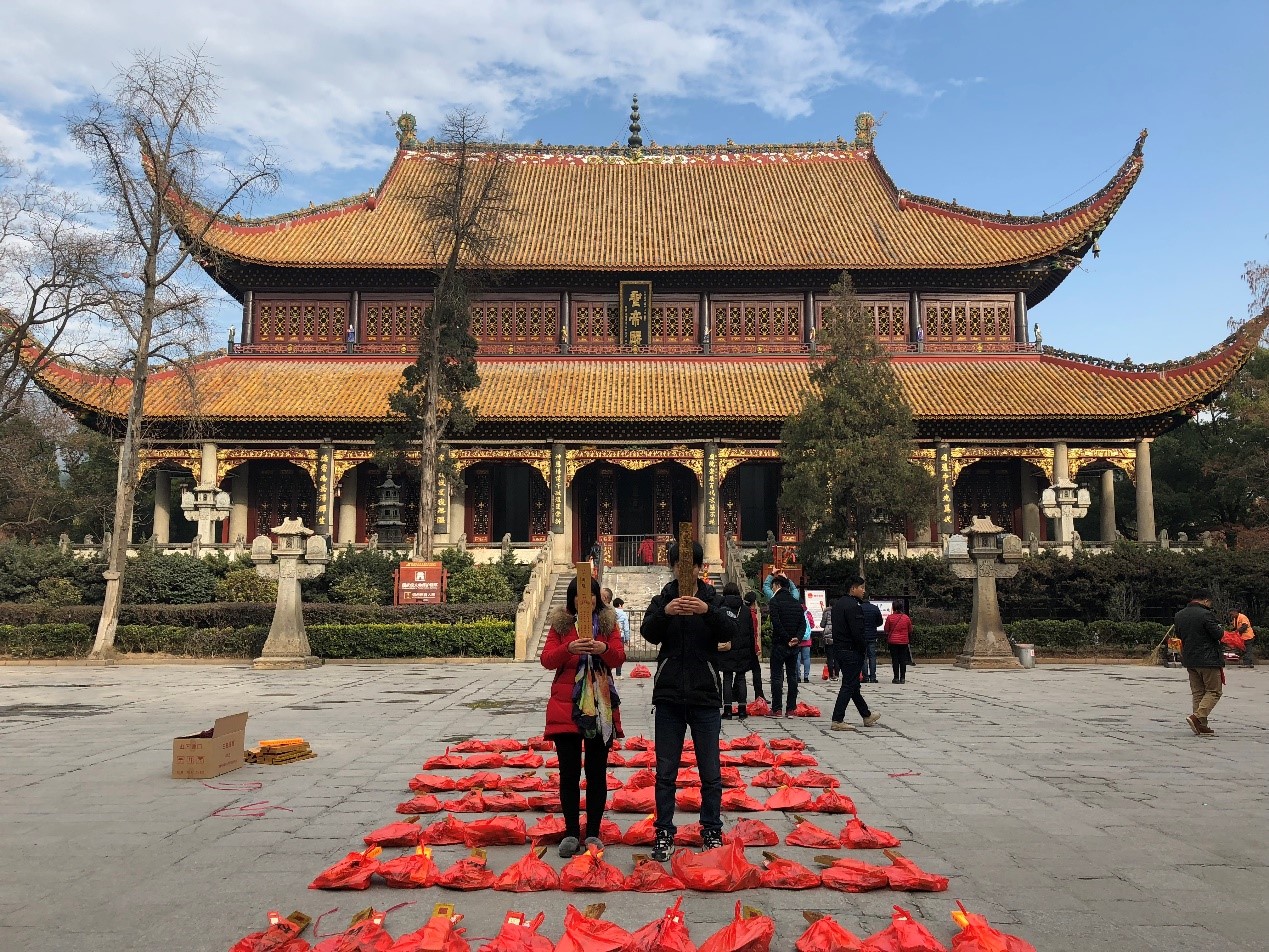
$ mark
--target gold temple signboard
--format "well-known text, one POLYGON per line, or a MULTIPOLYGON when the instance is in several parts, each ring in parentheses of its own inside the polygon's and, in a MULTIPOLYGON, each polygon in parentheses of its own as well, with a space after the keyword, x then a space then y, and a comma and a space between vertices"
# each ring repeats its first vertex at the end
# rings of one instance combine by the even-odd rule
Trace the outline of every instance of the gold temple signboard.
POLYGON ((650 316, 652 285, 651 281, 627 281, 619 283, 620 332, 620 343, 629 347, 633 353, 647 349, 651 335, 651 320, 650 316))

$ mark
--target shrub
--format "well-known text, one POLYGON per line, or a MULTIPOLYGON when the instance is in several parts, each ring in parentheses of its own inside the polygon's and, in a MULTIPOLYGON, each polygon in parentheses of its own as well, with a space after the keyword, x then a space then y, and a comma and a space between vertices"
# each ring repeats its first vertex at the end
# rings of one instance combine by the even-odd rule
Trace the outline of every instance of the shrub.
POLYGON ((128 563, 124 576, 124 601, 131 603, 189 604, 212 601, 216 593, 216 576, 201 559, 182 554, 166 555, 144 553, 128 563))
MULTIPOLYGON (((304 616, 307 624, 404 623, 445 623, 468 622, 487 617, 513 622, 517 607, 514 602, 399 606, 320 604, 304 604, 304 616)), ((124 625, 169 625, 194 628, 229 628, 270 625, 275 610, 272 602, 214 603, 187 605, 123 605, 119 622, 124 625)), ((18 626, 57 622, 81 623, 95 628, 101 607, 93 605, 76 605, 53 610, 44 604, 0 604, 0 623, 18 626)))
POLYGON ((519 561, 514 551, 503 553, 498 562, 494 564, 505 578, 514 598, 520 598, 529 580, 533 566, 519 561))
POLYGON ((440 624, 415 624, 310 625, 307 630, 312 649, 319 657, 336 658, 446 657, 451 656, 486 657, 509 657, 514 655, 515 640, 514 623, 492 619, 450 625, 440 624))
POLYGON ((219 657, 254 658, 259 656, 267 637, 268 629, 263 627, 193 629, 176 626, 153 626, 130 625, 118 627, 115 646, 118 651, 128 653, 159 653, 188 657, 219 657))
POLYGON ((439 553, 438 558, 445 570, 451 577, 465 570, 473 567, 475 563, 472 555, 455 547, 447 547, 439 553))
POLYGON ((345 576, 329 588, 329 597, 332 602, 344 604, 373 605, 385 603, 388 595, 377 586, 373 577, 363 572, 355 572, 345 576))
POLYGON ((103 562, 97 559, 77 559, 69 554, 63 554, 57 545, 34 545, 13 542, 0 544, 0 602, 32 602, 40 599, 39 585, 42 580, 53 578, 67 579, 80 590, 82 601, 99 602, 104 597, 103 562))
POLYGON ((254 568, 233 568, 216 585, 216 601, 237 603, 246 602, 275 602, 277 595, 277 581, 261 576, 254 568))
MULTIPOLYGON (((911 649, 914 657, 941 658, 955 657, 963 651, 969 628, 968 623, 937 624, 923 625, 914 623, 911 639, 911 649)), ((879 651, 885 651, 884 646, 879 644, 879 651)))
POLYGON ((511 587, 502 573, 496 565, 481 565, 462 570, 449 578, 448 600, 456 603, 512 601, 514 597, 511 587))
POLYGON ((95 635, 94 630, 84 623, 68 624, 35 624, 22 626, 0 625, 0 655, 14 658, 29 659, 84 656, 90 651, 95 635))
POLYGON ((355 551, 348 547, 333 558, 322 575, 303 584, 303 596, 306 601, 330 598, 331 591, 345 579, 351 576, 359 575, 369 579, 378 594, 375 604, 391 603, 394 584, 394 572, 402 559, 398 555, 372 550, 355 551))
POLYGON ((53 608, 81 604, 83 600, 83 595, 79 587, 70 580, 63 577, 49 577, 41 580, 37 585, 38 593, 35 600, 40 604, 53 608))
POLYGON ((1087 646, 1087 629, 1084 623, 1077 620, 1028 619, 1011 622, 1004 627, 1015 643, 1034 644, 1037 649, 1046 649, 1060 651, 1077 651, 1087 646))
POLYGON ((1145 655, 1162 641, 1168 626, 1157 622, 1125 622, 1109 620, 1099 620, 1091 623, 1086 627, 1090 638, 1095 636, 1100 647, 1111 651, 1145 655))

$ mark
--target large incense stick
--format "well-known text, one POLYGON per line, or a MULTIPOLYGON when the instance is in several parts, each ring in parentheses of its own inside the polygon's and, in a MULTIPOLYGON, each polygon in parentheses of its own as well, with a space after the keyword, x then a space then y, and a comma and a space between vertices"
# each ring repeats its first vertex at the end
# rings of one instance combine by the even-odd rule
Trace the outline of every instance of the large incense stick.
POLYGON ((695 597, 697 590, 697 571, 693 555, 693 524, 689 522, 681 522, 679 526, 678 539, 678 557, 675 569, 675 574, 678 584, 678 596, 683 597, 695 597))

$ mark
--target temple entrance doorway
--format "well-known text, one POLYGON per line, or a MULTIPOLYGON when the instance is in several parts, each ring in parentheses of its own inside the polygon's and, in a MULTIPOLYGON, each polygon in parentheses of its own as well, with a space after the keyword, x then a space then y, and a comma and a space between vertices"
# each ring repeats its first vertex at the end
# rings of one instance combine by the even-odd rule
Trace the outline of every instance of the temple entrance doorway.
POLYGON ((780 462, 746 462, 738 465, 727 474, 721 486, 721 527, 724 537, 734 535, 739 542, 765 542, 769 536, 782 542, 778 504, 782 475, 780 462))
POLYGON ((992 459, 977 461, 965 467, 959 475, 953 490, 954 532, 964 532, 975 517, 989 518, 1006 532, 1015 534, 1025 541, 1033 534, 1039 542, 1048 538, 1046 521, 1041 515, 1039 509, 1040 494, 1050 483, 1038 467, 1022 459, 992 459))
POLYGON ((251 539, 258 535, 272 536, 272 530, 287 518, 300 518, 309 529, 314 528, 314 515, 316 508, 316 491, 309 473, 295 464, 280 460, 249 462, 248 491, 248 528, 251 539))
POLYGON ((517 462, 477 464, 464 470, 464 531, 471 544, 486 544, 500 542, 508 533, 513 543, 541 543, 545 541, 550 527, 550 504, 549 489, 540 471, 527 464, 517 462))
POLYGON ((697 524, 698 489, 695 475, 679 463, 668 461, 634 470, 605 462, 592 463, 578 471, 573 481, 574 515, 573 549, 575 561, 587 558, 597 540, 603 549, 605 565, 630 566, 664 564, 666 546, 673 540, 677 525, 684 520, 697 524))

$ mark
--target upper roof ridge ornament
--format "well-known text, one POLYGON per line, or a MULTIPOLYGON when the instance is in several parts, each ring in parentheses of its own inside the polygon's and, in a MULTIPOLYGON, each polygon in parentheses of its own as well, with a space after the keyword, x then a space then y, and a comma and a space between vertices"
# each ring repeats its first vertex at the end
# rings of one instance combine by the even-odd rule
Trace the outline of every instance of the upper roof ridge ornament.
POLYGON ((632 104, 630 116, 628 146, 629 150, 640 150, 644 144, 640 134, 641 130, 639 108, 637 95, 632 97, 632 104))

